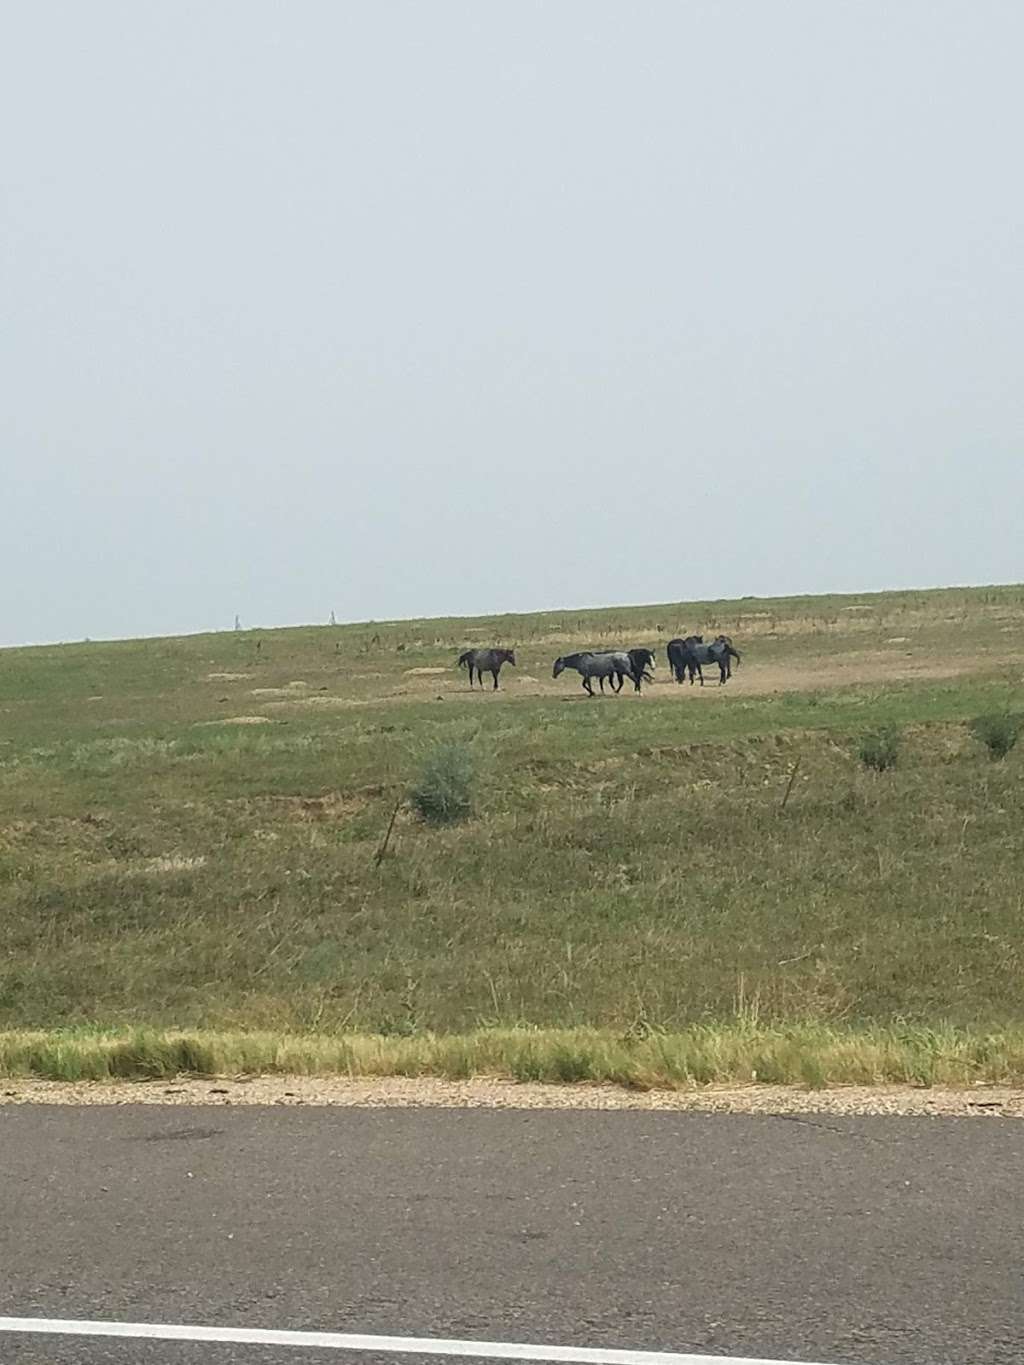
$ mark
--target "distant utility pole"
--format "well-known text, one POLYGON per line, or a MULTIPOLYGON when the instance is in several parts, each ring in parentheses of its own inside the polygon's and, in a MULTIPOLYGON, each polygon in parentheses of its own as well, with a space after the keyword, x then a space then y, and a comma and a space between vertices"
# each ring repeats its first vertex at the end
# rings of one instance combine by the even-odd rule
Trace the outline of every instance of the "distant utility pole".
POLYGON ((234 620, 234 630, 239 632, 242 628, 239 616, 236 613, 234 620))
POLYGON ((336 617, 333 609, 330 614, 330 626, 336 626, 337 624, 336 617))

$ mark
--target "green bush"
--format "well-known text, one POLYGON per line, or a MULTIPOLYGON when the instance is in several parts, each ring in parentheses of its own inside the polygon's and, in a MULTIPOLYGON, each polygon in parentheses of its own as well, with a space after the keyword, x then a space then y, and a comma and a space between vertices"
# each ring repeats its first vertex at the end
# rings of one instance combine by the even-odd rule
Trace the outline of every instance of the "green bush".
POLYGON ((1006 712, 988 714, 977 717, 969 723, 969 728, 974 737, 986 745, 992 758, 999 759, 1005 758, 1016 744, 1024 724, 1024 718, 1019 714, 1006 712))
POLYGON ((458 742, 447 742, 436 747, 426 759, 419 778, 410 792, 410 802, 421 818, 433 825, 451 824, 468 818, 473 809, 472 786, 474 774, 473 755, 468 746, 458 742))
POLYGON ((858 754, 861 761, 865 766, 880 772, 894 768, 897 764, 900 741, 899 731, 892 728, 886 728, 863 736, 860 742, 858 754))

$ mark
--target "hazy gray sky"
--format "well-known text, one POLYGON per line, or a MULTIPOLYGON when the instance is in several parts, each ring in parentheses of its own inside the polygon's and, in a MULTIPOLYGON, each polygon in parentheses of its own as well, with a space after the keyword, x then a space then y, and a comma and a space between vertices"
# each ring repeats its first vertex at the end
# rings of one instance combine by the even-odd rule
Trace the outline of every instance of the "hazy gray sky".
POLYGON ((261 624, 495 611, 742 594, 1021 580, 1024 488, 1022 177, 1024 7, 1016 0, 544 0, 124 0, 7 0, 0 57, 3 546, 0 552, 0 642, 72 639, 261 624))

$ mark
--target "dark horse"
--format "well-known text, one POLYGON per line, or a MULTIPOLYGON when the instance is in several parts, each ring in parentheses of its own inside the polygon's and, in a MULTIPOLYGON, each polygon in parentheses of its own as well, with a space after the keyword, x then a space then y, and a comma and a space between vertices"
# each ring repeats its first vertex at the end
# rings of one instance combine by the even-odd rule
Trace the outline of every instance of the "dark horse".
MULTIPOLYGON (((646 670, 655 668, 653 650, 638 647, 626 651, 631 665, 631 674, 634 684, 635 691, 639 693, 642 689, 642 682, 654 682, 653 674, 646 670)), ((616 673, 617 682, 616 691, 621 691, 626 673, 616 673)))
POLYGON ((716 663, 720 673, 720 685, 724 685, 731 676, 731 659, 735 658, 739 664, 741 656, 735 649, 730 638, 721 634, 710 644, 704 644, 703 637, 697 635, 670 641, 666 648, 670 668, 678 683, 682 683, 688 672, 691 686, 696 676, 704 684, 702 665, 716 663))
POLYGON ((515 653, 513 649, 491 648, 487 649, 471 649, 462 654, 458 660, 458 667, 468 667, 471 689, 473 685, 474 670, 483 688, 483 672, 491 672, 493 679, 493 689, 497 691, 499 674, 504 662, 516 667, 515 653))
POLYGON ((699 674, 703 684, 703 680, 700 663, 695 652, 695 646, 703 643, 703 636, 691 636, 684 638, 676 638, 669 641, 666 647, 666 653, 670 671, 677 683, 682 683, 688 672, 691 685, 699 674))
POLYGON ((605 679, 609 680, 614 690, 621 690, 622 680, 627 676, 637 685, 637 678, 629 654, 624 651, 611 651, 601 652, 584 651, 557 658, 553 667, 553 677, 557 678, 565 669, 574 669, 581 674, 583 687, 590 697, 595 696, 591 683, 594 678, 598 679, 603 693, 605 679), (618 678, 618 688, 614 685, 618 678))

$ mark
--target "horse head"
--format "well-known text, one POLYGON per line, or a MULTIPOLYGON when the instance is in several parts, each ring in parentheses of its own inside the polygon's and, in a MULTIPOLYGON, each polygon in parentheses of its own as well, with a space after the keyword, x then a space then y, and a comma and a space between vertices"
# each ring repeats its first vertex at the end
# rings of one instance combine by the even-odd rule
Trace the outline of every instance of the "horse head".
POLYGON ((564 657, 559 657, 554 663, 552 677, 557 678, 566 667, 566 662, 564 657))

